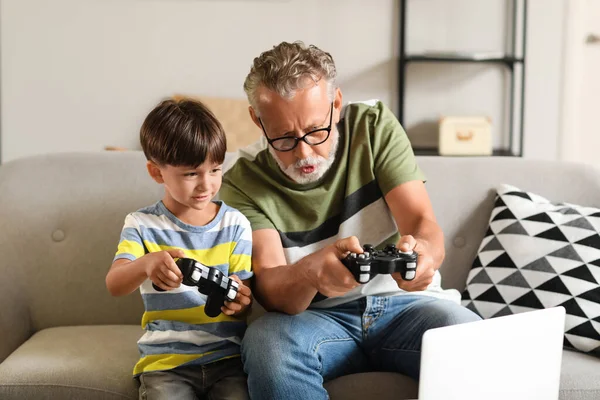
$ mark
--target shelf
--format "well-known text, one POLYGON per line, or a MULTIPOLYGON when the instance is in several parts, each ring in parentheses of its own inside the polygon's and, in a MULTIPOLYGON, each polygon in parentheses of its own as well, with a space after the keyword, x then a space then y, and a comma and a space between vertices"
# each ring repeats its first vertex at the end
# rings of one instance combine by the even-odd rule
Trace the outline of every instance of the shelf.
MULTIPOLYGON (((440 156, 437 148, 413 148, 414 154, 418 156, 440 156)), ((520 156, 507 149, 494 149, 491 156, 496 156, 515 157, 520 156)), ((452 157, 474 157, 472 156, 457 156, 452 157)))
POLYGON ((415 54, 405 56, 403 61, 407 63, 410 62, 441 62, 464 63, 501 63, 509 65, 517 64, 521 64, 525 61, 523 59, 510 56, 498 57, 480 57, 475 55, 471 56, 437 56, 429 55, 415 54))
MULTIPOLYGON (((399 31, 398 86, 398 120, 403 126, 407 123, 405 119, 405 110, 407 102, 406 95, 407 71, 411 63, 438 63, 448 65, 459 63, 490 67, 499 67, 507 69, 509 82, 504 88, 506 98, 503 102, 508 109, 498 110, 499 114, 506 115, 508 131, 508 140, 501 143, 508 149, 495 149, 491 156, 521 157, 523 153, 524 133, 525 80, 527 24, 528 0, 506 0, 507 4, 506 44, 503 48, 493 47, 482 47, 466 50, 435 48, 418 50, 414 53, 407 52, 408 3, 412 0, 400 0, 399 15, 400 27, 399 31)), ((413 148, 415 155, 439 156, 438 148, 418 148, 413 148)), ((428 108, 429 115, 448 115, 448 110, 435 110, 432 106, 428 108)), ((461 110, 461 114, 472 113, 467 110, 461 110)), ((433 70, 423 72, 433 73, 433 70)))

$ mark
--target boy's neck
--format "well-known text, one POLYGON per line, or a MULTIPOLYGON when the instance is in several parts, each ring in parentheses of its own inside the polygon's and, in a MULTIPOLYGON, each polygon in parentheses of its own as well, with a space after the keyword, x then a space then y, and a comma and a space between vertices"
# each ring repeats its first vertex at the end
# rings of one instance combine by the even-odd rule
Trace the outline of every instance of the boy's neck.
POLYGON ((210 223, 217 215, 220 209, 220 205, 211 201, 203 210, 197 210, 190 207, 187 207, 173 201, 169 196, 165 196, 162 201, 166 208, 177 218, 185 224, 196 226, 204 226, 210 223))

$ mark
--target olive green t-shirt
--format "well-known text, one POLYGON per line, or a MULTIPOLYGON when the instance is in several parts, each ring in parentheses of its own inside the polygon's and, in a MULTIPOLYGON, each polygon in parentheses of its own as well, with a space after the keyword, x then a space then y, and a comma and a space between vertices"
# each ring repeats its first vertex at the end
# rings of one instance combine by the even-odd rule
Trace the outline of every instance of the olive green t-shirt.
MULTIPOLYGON (((242 155, 225 174, 219 198, 245 215, 250 222, 253 230, 274 229, 279 233, 287 262, 291 264, 329 244, 348 236, 357 236, 361 244, 383 245, 397 242, 399 238, 398 230, 384 198, 389 191, 405 182, 426 179, 416 162, 408 137, 393 113, 381 102, 366 103, 352 103, 344 107, 342 117, 337 125, 340 140, 334 163, 319 181, 308 184, 300 184, 293 181, 283 173, 266 147, 266 140, 256 154, 242 155)), ((312 306, 329 307, 369 295, 389 295, 403 292, 389 275, 378 275, 368 283, 352 290, 342 297, 328 298, 318 297, 312 306)))

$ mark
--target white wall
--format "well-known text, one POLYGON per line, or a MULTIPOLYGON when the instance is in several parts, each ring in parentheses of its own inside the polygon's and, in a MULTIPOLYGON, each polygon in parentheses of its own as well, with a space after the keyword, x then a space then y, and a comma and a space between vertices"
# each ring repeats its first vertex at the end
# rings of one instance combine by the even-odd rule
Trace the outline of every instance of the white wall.
MULTIPOLYGON (((396 108, 396 64, 398 37, 398 3, 392 0, 49 0, 0 0, 1 76, 1 153, 3 162, 31 154, 72 150, 100 150, 109 145, 137 148, 139 125, 150 108, 164 96, 180 93, 214 96, 243 97, 242 83, 255 56, 280 41, 301 39, 329 51, 335 59, 346 100, 378 98, 396 108)), ((560 95, 562 14, 566 0, 530 0, 525 153, 528 157, 555 158, 559 132, 558 114, 560 95)), ((448 14, 448 0, 410 0, 409 50, 465 44, 469 47, 502 46, 504 38, 501 32, 506 17, 503 0, 453 0, 452 15, 448 14), (461 25, 461 19, 477 21, 481 21, 461 25)), ((445 107, 446 112, 501 110, 502 73, 493 69, 471 73, 458 72, 459 82, 449 83, 446 70, 432 69, 433 74, 419 73, 408 88, 407 126, 423 121, 436 119, 440 112, 430 106, 463 105, 459 107, 445 107)))

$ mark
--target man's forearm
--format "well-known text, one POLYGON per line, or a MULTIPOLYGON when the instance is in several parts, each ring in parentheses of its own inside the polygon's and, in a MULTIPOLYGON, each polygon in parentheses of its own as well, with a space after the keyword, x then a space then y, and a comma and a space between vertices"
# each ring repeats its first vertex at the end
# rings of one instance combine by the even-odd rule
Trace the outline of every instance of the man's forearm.
POLYGON ((306 279, 307 260, 303 259, 295 264, 260 269, 260 273, 256 273, 255 284, 255 295, 263 307, 269 311, 278 311, 290 314, 297 314, 307 309, 317 292, 316 288, 306 279))
POLYGON ((414 232, 412 235, 418 242, 424 243, 427 249, 427 253, 433 258, 436 271, 440 267, 445 257, 444 235, 437 222, 423 217, 418 223, 414 232))

